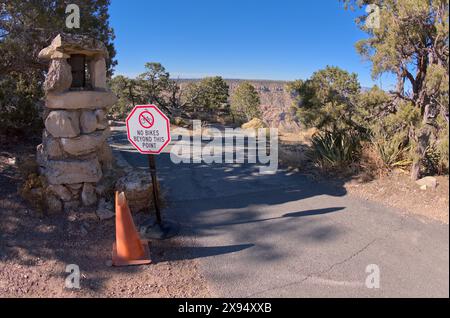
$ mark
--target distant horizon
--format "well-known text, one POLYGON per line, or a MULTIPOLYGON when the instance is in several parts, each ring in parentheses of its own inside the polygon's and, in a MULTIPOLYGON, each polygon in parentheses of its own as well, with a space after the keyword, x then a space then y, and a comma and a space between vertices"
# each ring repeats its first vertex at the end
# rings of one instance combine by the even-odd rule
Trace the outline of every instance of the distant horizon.
MULTIPOLYGON (((223 77, 219 75, 212 75, 210 76, 201 77, 195 78, 183 78, 179 77, 175 78, 171 77, 172 80, 177 81, 198 81, 203 79, 207 77, 213 77, 218 76, 222 78, 226 81, 239 81, 258 82, 268 82, 285 83, 289 83, 297 80, 301 80, 303 79, 289 80, 267 79, 258 79, 252 78, 254 79, 242 78, 229 78, 223 77)), ((128 78, 134 79, 138 76, 131 77, 123 74, 115 74, 114 73, 113 78, 117 76, 124 76, 128 78)), ((378 86, 375 82, 372 86, 368 87, 361 84, 361 88, 364 89, 369 89, 376 85, 378 86)))

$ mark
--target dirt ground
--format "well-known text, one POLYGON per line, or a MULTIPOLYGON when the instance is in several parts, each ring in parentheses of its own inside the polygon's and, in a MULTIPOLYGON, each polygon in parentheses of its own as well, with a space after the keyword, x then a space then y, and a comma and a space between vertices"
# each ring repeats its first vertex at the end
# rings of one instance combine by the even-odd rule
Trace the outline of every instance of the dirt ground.
MULTIPOLYGON (((198 261, 186 252, 194 243, 189 239, 177 239, 151 242, 150 247, 153 264, 148 266, 117 268, 108 266, 108 262, 111 258, 111 249, 114 238, 114 220, 99 221, 93 210, 86 209, 49 217, 42 217, 20 198, 16 191, 22 179, 16 158, 35 153, 32 145, 13 147, 1 143, 0 151, 0 297, 134 297, 211 297, 212 295, 198 269, 198 261), (65 288, 66 268, 70 264, 77 264, 81 272, 81 290, 70 290, 65 288)), ((397 172, 368 182, 361 182, 356 178, 346 183, 346 189, 352 195, 360 196, 364 199, 378 201, 397 208, 405 213, 412 213, 424 217, 424 220, 434 219, 448 224, 449 190, 449 177, 437 177, 439 184, 437 189, 423 191, 403 173, 397 172)), ((134 221, 139 224, 146 218, 145 214, 137 214, 134 221)))
MULTIPOLYGON (((0 150, 0 297, 134 297, 207 297, 211 296, 203 279, 197 269, 197 261, 185 252, 184 246, 193 246, 191 241, 176 239, 168 241, 156 241, 149 243, 153 264, 146 266, 117 268, 108 266, 108 262, 111 258, 111 250, 114 239, 114 220, 99 221, 93 210, 86 209, 49 217, 41 217, 17 195, 17 188, 21 180, 17 167, 16 159, 21 154, 34 152, 32 146, 23 146, 19 149, 9 147, 2 144, 0 150), (65 271, 68 264, 77 264, 81 271, 80 290, 65 289, 65 280, 68 275, 65 271)), ((135 222, 139 224, 146 218, 144 214, 135 215, 135 222)))
POLYGON ((368 182, 361 182, 357 180, 350 181, 345 184, 345 187, 350 194, 359 196, 367 200, 382 202, 386 205, 394 207, 400 210, 404 213, 409 213, 421 217, 433 219, 449 225, 449 176, 437 176, 438 185, 436 189, 421 190, 415 182, 411 181, 408 174, 397 171, 368 182))

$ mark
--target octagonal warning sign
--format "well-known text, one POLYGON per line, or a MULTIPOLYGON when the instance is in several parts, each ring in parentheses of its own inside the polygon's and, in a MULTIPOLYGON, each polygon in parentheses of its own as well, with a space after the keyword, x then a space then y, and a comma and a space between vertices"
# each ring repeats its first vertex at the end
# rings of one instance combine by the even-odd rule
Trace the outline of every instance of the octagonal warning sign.
POLYGON ((160 154, 163 150, 170 142, 171 138, 170 133, 170 120, 156 105, 142 105, 140 106, 135 106, 134 108, 127 118, 126 122, 128 139, 139 152, 143 154, 160 154))

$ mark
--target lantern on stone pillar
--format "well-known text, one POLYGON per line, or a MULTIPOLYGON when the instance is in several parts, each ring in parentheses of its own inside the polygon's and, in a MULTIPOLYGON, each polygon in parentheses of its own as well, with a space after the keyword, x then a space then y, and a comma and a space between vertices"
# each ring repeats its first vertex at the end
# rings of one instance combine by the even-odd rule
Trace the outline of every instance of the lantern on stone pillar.
POLYGON ((37 155, 40 172, 45 178, 48 184, 46 190, 50 210, 59 210, 77 207, 81 204, 85 206, 95 205, 102 194, 99 184, 112 165, 112 152, 106 140, 110 133, 106 118, 107 110, 117 102, 117 97, 106 88, 106 60, 108 52, 104 44, 94 39, 78 35, 59 34, 52 42, 50 46, 42 50, 39 54, 39 59, 50 60, 50 67, 43 87, 46 94, 45 129, 43 135, 43 143, 37 147, 37 155))
POLYGON ((72 83, 71 88, 86 88, 87 81, 86 80, 86 56, 81 54, 73 54, 68 61, 71 68, 72 78, 72 83))

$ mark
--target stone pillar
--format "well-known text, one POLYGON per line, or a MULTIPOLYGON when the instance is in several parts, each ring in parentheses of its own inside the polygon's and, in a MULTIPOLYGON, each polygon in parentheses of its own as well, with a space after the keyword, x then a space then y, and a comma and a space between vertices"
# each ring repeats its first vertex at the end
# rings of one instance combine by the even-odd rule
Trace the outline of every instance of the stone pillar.
POLYGON ((50 45, 39 53, 39 58, 50 62, 50 67, 43 87, 46 93, 45 118, 45 127, 42 144, 37 147, 37 160, 40 167, 40 172, 45 178, 47 182, 46 195, 49 207, 71 209, 81 205, 88 206, 96 205, 102 194, 101 188, 102 178, 112 166, 112 152, 107 142, 110 132, 106 117, 107 110, 117 101, 117 97, 107 90, 106 81, 106 60, 108 52, 104 44, 96 40, 82 36, 61 34, 57 36, 50 45), (83 54, 86 65, 86 84, 82 87, 72 84, 71 55, 77 55, 79 64, 79 56, 83 54))

